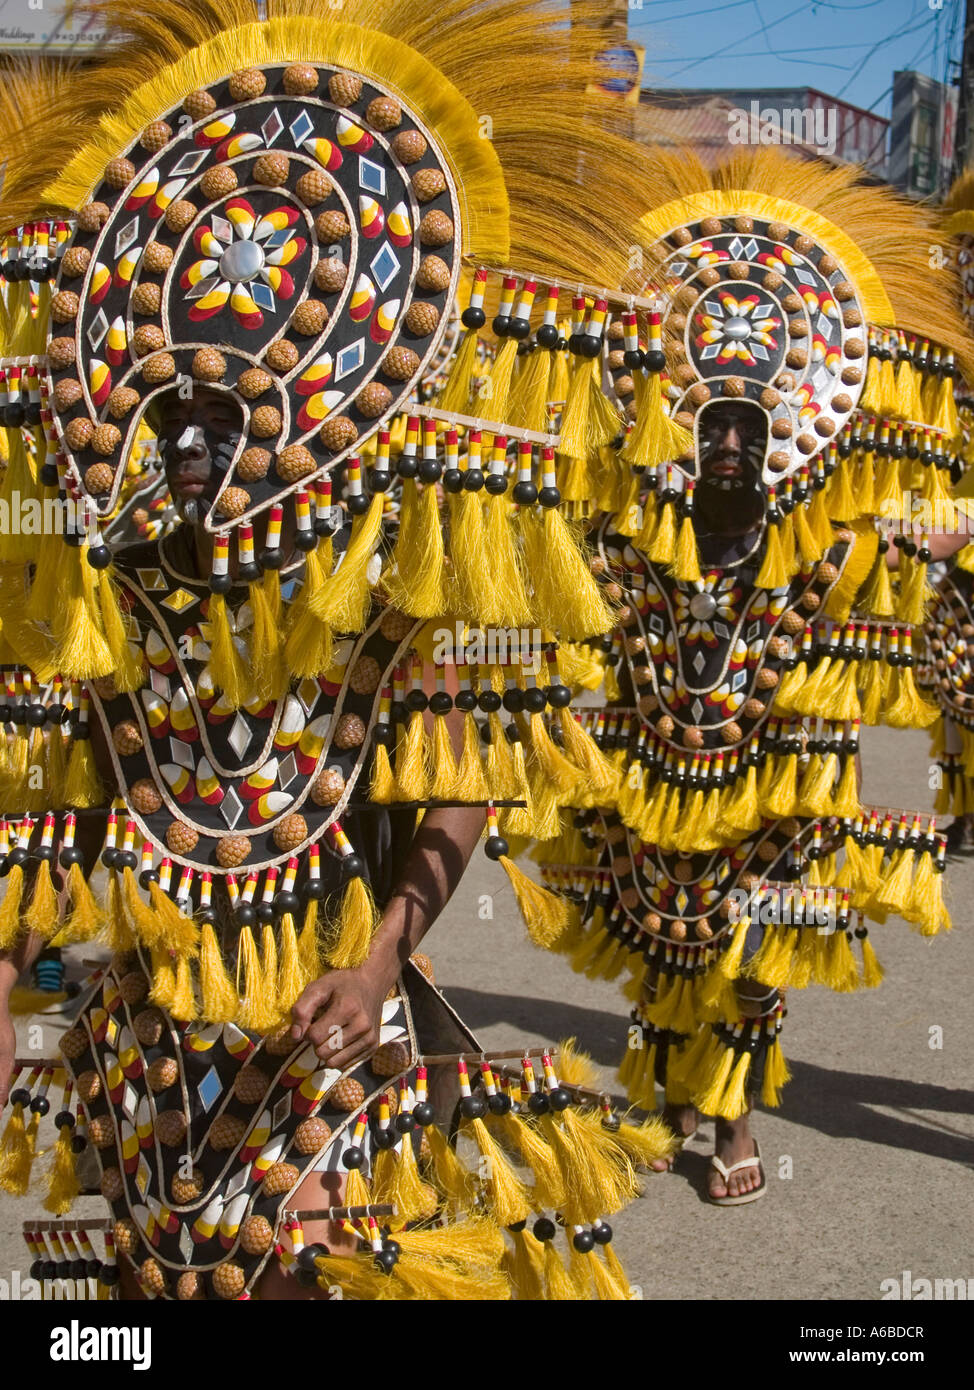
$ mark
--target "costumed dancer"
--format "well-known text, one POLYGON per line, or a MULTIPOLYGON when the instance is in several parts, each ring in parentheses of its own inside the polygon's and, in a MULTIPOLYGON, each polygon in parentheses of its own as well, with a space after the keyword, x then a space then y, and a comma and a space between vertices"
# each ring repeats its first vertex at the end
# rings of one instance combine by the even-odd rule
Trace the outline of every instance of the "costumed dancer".
POLYGON ((559 942, 578 971, 614 977, 628 967, 633 1026, 621 1074, 633 1101, 652 1109, 663 1087, 666 1118, 678 1140, 693 1132, 701 1114, 718 1119, 708 1196, 722 1206, 762 1197, 767 1182, 747 1118, 754 1098, 777 1106, 788 1072, 779 1041, 786 991, 818 983, 843 993, 878 985, 882 975, 866 926, 898 915, 929 936, 951 925, 943 897, 944 837, 928 814, 860 804, 857 764, 861 724, 927 728, 937 712, 917 689, 914 666, 924 619, 929 542, 909 525, 891 541, 900 561, 893 572, 876 518, 909 515, 908 494, 949 508, 949 466, 959 434, 953 394, 954 363, 969 371, 970 342, 954 301, 950 274, 929 276, 930 216, 884 191, 856 184, 854 172, 798 163, 773 152, 738 157, 711 173, 689 155, 656 152, 653 206, 639 224, 655 311, 634 313, 610 337, 607 365, 633 422, 619 454, 634 476, 598 529, 597 566, 617 614, 617 632, 602 654, 620 694, 591 720, 602 749, 618 766, 621 788, 613 799, 589 789, 560 842, 539 852, 547 879, 574 903, 582 925, 559 942))
MULTIPOLYGON (((560 15, 531 0, 498 7, 416 3, 270 3, 266 22, 246 3, 157 3, 145 14, 112 0, 92 12, 119 39, 15 136, 0 212, 29 277, 8 276, 4 416, 12 458, 4 485, 65 508, 70 534, 3 540, 0 613, 5 674, 0 975, 3 994, 44 945, 106 940, 112 948, 56 1058, 20 1066, 5 1009, 0 1044, 11 1109, 0 1147, 0 1186, 25 1193, 50 1092, 62 1097, 45 1207, 62 1219, 95 1156, 95 1183, 110 1206, 106 1251, 81 1272, 103 1289, 176 1299, 282 1297, 305 1285, 354 1298, 627 1298, 607 1219, 637 1192, 636 1171, 672 1147, 661 1126, 627 1124, 593 1091, 574 1051, 489 1061, 435 989, 416 947, 454 888, 487 820, 486 852, 506 869, 536 933, 565 933, 569 908, 512 864, 504 834, 553 833, 561 799, 612 768, 568 710, 554 639, 606 631, 612 622, 546 460, 552 398, 572 356, 576 424, 614 418, 596 380, 605 300, 570 355, 557 332, 578 282, 619 284, 647 157, 611 133, 609 106, 589 95, 599 32, 564 33, 560 15), (149 422, 181 524, 114 552, 106 541, 134 441, 149 422), (465 260, 464 339, 434 407, 411 404, 455 315, 465 260), (11 388, 29 337, 39 388, 25 410, 11 388), (598 168, 603 197, 579 215, 578 170, 598 168), (394 496, 400 520, 394 544, 385 541, 394 496), (493 307, 493 354, 478 340, 493 307), (526 634, 499 656, 497 632, 526 634), (538 351, 519 352, 536 316, 538 351), (494 137, 484 140, 477 113, 490 110, 494 137)), ((39 1272, 61 1271, 65 1235, 90 1243, 87 1227, 30 1220, 24 1232, 39 1272)))

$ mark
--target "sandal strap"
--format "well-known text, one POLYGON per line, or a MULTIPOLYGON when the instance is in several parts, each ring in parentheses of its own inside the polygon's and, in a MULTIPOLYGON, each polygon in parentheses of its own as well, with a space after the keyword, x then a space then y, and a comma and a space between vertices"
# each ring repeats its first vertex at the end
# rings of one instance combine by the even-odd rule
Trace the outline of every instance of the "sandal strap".
POLYGON ((711 1157, 711 1165, 716 1169, 721 1177, 726 1180, 732 1174, 747 1168, 761 1168, 761 1159, 757 1144, 755 1142, 755 1154, 726 1167, 716 1154, 711 1157))

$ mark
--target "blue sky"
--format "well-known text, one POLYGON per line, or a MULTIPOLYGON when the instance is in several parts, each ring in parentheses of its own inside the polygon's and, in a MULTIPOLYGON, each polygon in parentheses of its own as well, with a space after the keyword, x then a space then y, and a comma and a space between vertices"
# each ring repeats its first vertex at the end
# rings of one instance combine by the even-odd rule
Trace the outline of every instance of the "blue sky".
POLYGON ((629 0, 630 38, 646 45, 645 86, 748 87, 812 86, 888 117, 890 110, 892 74, 897 69, 913 69, 944 81, 949 60, 961 57, 965 0, 921 0, 753 0, 629 0))

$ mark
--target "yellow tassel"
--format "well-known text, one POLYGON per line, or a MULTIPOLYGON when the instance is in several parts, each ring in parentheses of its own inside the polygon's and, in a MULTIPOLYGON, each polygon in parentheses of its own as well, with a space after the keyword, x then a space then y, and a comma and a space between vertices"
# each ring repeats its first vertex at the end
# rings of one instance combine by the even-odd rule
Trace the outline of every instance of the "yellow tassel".
POLYGON ((336 929, 327 953, 328 964, 333 968, 341 970, 358 968, 368 957, 371 941, 378 924, 377 910, 370 889, 359 876, 353 876, 346 886, 336 929))
POLYGON ((681 524, 671 569, 674 578, 682 582, 692 583, 701 581, 701 576, 695 531, 691 517, 686 515, 681 524))
POLYGON ((862 964, 862 972, 861 981, 863 986, 867 988, 874 988, 879 986, 884 977, 885 973, 868 938, 864 937, 861 942, 862 964))
POLYGON ((301 934, 298 941, 298 950, 301 966, 309 980, 317 979, 323 972, 323 964, 318 936, 318 911, 317 902, 313 899, 307 903, 301 934))
POLYGON ((373 752, 373 763, 370 781, 370 800, 377 804, 389 804, 394 798, 396 791, 396 784, 386 744, 377 743, 373 752))
POLYGON ((69 868, 67 879, 67 889, 71 904, 71 913, 65 929, 65 935, 72 941, 82 942, 92 940, 105 926, 105 918, 86 880, 80 864, 76 863, 69 868))
POLYGON ((499 860, 509 879, 530 937, 534 944, 545 949, 552 949, 568 926, 568 912, 564 900, 530 879, 507 855, 502 855, 499 860))
POLYGON ((309 606, 312 612, 336 632, 361 632, 365 626, 371 602, 371 592, 368 581, 368 568, 381 528, 384 510, 383 493, 375 492, 366 512, 354 518, 348 546, 337 569, 326 581, 319 592, 309 598, 309 606))
POLYGON ((795 540, 802 560, 806 563, 816 563, 823 557, 824 549, 820 541, 813 532, 809 523, 808 506, 804 504, 797 507, 791 515, 795 540))
POLYGON ((648 551, 652 543, 658 521, 658 502, 655 490, 650 490, 645 496, 642 501, 643 512, 641 529, 634 539, 634 547, 645 555, 648 551))
POLYGON ((723 1097, 717 1109, 717 1115, 729 1120, 739 1119, 748 1109, 747 1086, 751 1064, 751 1054, 746 1052, 737 1060, 723 1097))
POLYGON ((190 1022, 196 1017, 197 1012, 189 960, 185 954, 177 958, 173 995, 168 1009, 177 1021, 190 1022))
POLYGON ((536 1209, 559 1209, 565 1200, 564 1176, 552 1147, 533 1124, 513 1110, 497 1118, 488 1116, 489 1127, 498 1129, 510 1147, 530 1170, 534 1178, 533 1203, 536 1209))
POLYGON ((510 505, 505 494, 490 497, 487 504, 486 541, 490 569, 481 582, 479 607, 481 620, 488 626, 523 628, 531 622, 531 613, 525 589, 523 561, 514 543, 510 505))
POLYGON ((552 1241, 547 1241, 544 1246, 543 1267, 545 1290, 545 1299, 549 1301, 579 1301, 585 1298, 584 1290, 580 1288, 564 1265, 552 1241))
POLYGON ((330 669, 333 657, 332 629, 313 614, 312 601, 321 591, 331 570, 333 549, 332 536, 319 537, 316 548, 306 555, 304 579, 299 593, 289 606, 288 630, 285 646, 285 658, 288 670, 296 677, 314 679, 330 669))
POLYGON ((578 460, 586 459, 590 451, 590 409, 595 387, 594 372, 594 362, 588 358, 579 358, 574 366, 562 415, 559 449, 565 457, 578 460))
POLYGON ((527 1219, 530 1214, 529 1196, 502 1149, 490 1132, 482 1119, 476 1118, 462 1122, 461 1132, 467 1134, 475 1143, 482 1160, 481 1171, 485 1171, 489 1194, 489 1208, 499 1225, 507 1227, 527 1219))
MULTIPOLYGON (((28 1189, 33 1155, 29 1135, 24 1122, 23 1104, 18 1102, 13 1105, 11 1114, 0 1142, 0 1188, 12 1196, 24 1196, 28 1189)), ((31 1120, 32 1126, 35 1118, 33 1114, 31 1120)))
POLYGON ((476 720, 467 712, 464 717, 463 742, 453 794, 453 799, 469 804, 488 801, 490 796, 480 752, 480 739, 476 720))
POLYGON ((493 421, 506 421, 508 417, 508 400, 510 393, 512 375, 517 360, 518 342, 514 338, 506 337, 502 342, 494 360, 490 373, 479 394, 480 403, 479 412, 488 416, 493 421))
POLYGON ((784 587, 791 577, 786 566, 780 527, 768 524, 766 532, 765 551, 763 562, 755 583, 759 588, 772 589, 784 587))
MULTIPOLYGON (((797 807, 797 754, 789 754, 776 759, 777 765, 769 791, 763 802, 763 809, 765 814, 782 820, 794 814, 797 807)), ((769 756, 769 763, 773 760, 769 756)))
POLYGON ((906 422, 920 423, 922 406, 917 397, 916 377, 912 363, 907 358, 903 357, 898 360, 896 368, 896 402, 895 417, 906 422))
POLYGON ((23 868, 19 865, 13 865, 7 876, 6 893, 0 907, 0 951, 10 951, 21 934, 21 905, 23 893, 24 879, 23 868))
POLYGON ((42 860, 36 873, 34 889, 30 905, 23 917, 29 932, 35 933, 43 939, 48 940, 55 935, 60 925, 58 899, 53 883, 49 861, 42 860))
POLYGON ((601 635, 612 628, 613 618, 589 566, 583 540, 576 528, 572 528, 557 508, 545 508, 540 518, 534 509, 522 508, 519 514, 527 567, 533 591, 532 604, 536 620, 541 627, 567 635, 585 637, 601 635))
POLYGON ((675 557, 676 547, 675 505, 671 502, 667 502, 660 505, 657 527, 652 544, 647 553, 649 559, 656 564, 670 564, 675 557))
POLYGON ((280 700, 287 691, 289 679, 282 636, 282 604, 279 573, 273 570, 264 572, 262 580, 249 585, 249 600, 253 618, 252 634, 250 646, 250 662, 252 691, 261 701, 280 700))
POLYGON ((53 629, 57 647, 56 665, 63 675, 82 680, 87 680, 111 674, 114 669, 113 655, 101 626, 98 596, 98 574, 87 561, 87 544, 79 549, 77 561, 65 566, 64 587, 53 617, 53 629))
POLYGON ((207 618, 210 629, 210 668, 215 686, 222 690, 227 703, 234 709, 240 708, 251 695, 251 684, 243 659, 237 647, 231 632, 225 596, 212 593, 209 598, 207 618))
POLYGON ((777 1108, 780 1104, 780 1090, 792 1078, 781 1048, 779 1040, 776 1036, 768 1049, 765 1061, 761 1093, 761 1103, 770 1108, 777 1108))
POLYGON ((374 1201, 361 1170, 356 1168, 348 1171, 345 1177, 345 1181, 343 1197, 344 1204, 351 1206, 368 1205, 374 1201))
POLYGON ((464 619, 471 622, 479 621, 479 605, 485 577, 491 570, 481 492, 464 492, 450 496, 450 514, 451 518, 450 553, 453 569, 452 604, 464 619))
POLYGON ((858 788, 858 777, 855 760, 852 756, 845 758, 841 777, 833 797, 832 807, 834 813, 844 818, 854 819, 860 808, 858 788))
POLYGON ((893 617, 894 608, 889 566, 886 562, 886 555, 878 552, 871 571, 862 593, 857 602, 857 608, 873 617, 893 617))
MULTIPOLYGON (((542 834, 547 834, 548 826, 537 826, 533 790, 527 769, 524 743, 518 738, 510 747, 511 764, 514 781, 513 798, 524 802, 524 806, 508 808, 503 815, 504 833, 539 839, 539 828, 542 834)), ((557 812, 553 789, 550 793, 550 802, 557 812)))
POLYGON ((414 710, 410 716, 406 734, 400 745, 400 755, 397 760, 396 774, 397 780, 397 799, 403 801, 424 801, 429 797, 430 781, 429 753, 423 714, 414 710))
POLYGON ((634 377, 637 411, 636 422, 621 452, 623 458, 635 467, 654 468, 672 461, 691 451, 694 446, 692 434, 667 415, 664 407, 661 377, 657 372, 644 376, 640 370, 634 377))
POLYGON ((496 712, 491 712, 488 717, 491 738, 487 747, 486 768, 486 776, 490 798, 496 802, 517 799, 518 793, 518 785, 515 779, 514 764, 511 746, 505 734, 503 723, 496 712))
POLYGON ((418 617, 430 619, 441 616, 447 607, 444 592, 444 546, 436 486, 425 484, 420 493, 414 479, 407 479, 403 484, 403 496, 399 532, 389 568, 383 576, 383 587, 391 603, 405 613, 418 617))
POLYGON ((457 778, 458 770, 448 726, 444 715, 436 715, 433 719, 432 754, 433 778, 429 793, 430 798, 435 801, 451 800, 457 778))
POLYGON ((713 1116, 719 1113, 719 1106, 734 1064, 734 1051, 714 1038, 714 1062, 710 1065, 706 1083, 701 1090, 696 1087, 693 1078, 688 1078, 694 1103, 703 1114, 713 1116))
POLYGON ((507 416, 508 423, 516 427, 537 432, 546 432, 548 425, 548 401, 552 398, 549 393, 553 353, 536 347, 526 358, 510 393, 507 416))
POLYGON ((813 493, 812 500, 808 508, 807 519, 814 536, 821 546, 823 554, 834 544, 834 534, 826 504, 824 490, 818 490, 813 493))
POLYGON ((943 431, 949 440, 955 440, 960 434, 960 426, 955 403, 953 378, 944 376, 938 384, 933 418, 930 422, 933 427, 943 431))
POLYGON ((758 828, 761 823, 760 801, 758 791, 758 774, 756 766, 752 765, 746 769, 744 776, 737 779, 736 790, 722 813, 722 824, 727 826, 732 832, 750 833, 758 828))
POLYGON ((903 916, 924 935, 932 936, 943 930, 951 930, 952 923, 943 898, 943 874, 937 871, 930 853, 926 851, 919 856, 909 902, 904 905, 903 916))
POLYGON ((239 1007, 237 993, 226 971, 215 932, 211 924, 205 922, 201 929, 200 962, 201 1017, 209 1024, 233 1022, 239 1007))
POLYGON ((505 1256, 505 1268, 514 1290, 515 1299, 526 1301, 539 1301, 544 1299, 544 1248, 528 1229, 522 1228, 511 1233, 515 1248, 505 1256))
POLYGON ((45 1210, 56 1216, 64 1216, 69 1212, 74 1200, 80 1193, 81 1189, 76 1170, 75 1159, 72 1146, 73 1126, 66 1124, 60 1126, 54 1150, 54 1157, 47 1176, 47 1193, 43 1205, 45 1210))
POLYGON ((106 919, 108 939, 113 950, 120 953, 125 953, 134 949, 137 944, 137 939, 126 913, 122 893, 122 887, 117 873, 113 869, 108 876, 108 888, 106 902, 106 919))
POLYGON ((432 1178, 454 1211, 469 1211, 476 1194, 477 1185, 474 1177, 461 1161, 447 1138, 436 1125, 431 1125, 423 1131, 429 1147, 432 1166, 432 1178))
POLYGON ((582 771, 564 755, 553 743, 541 713, 535 713, 530 716, 530 731, 533 754, 544 777, 564 794, 570 798, 580 786, 582 781, 582 771))
POLYGON ((438 1204, 435 1191, 420 1179, 410 1136, 404 1135, 399 1152, 393 1148, 379 1151, 375 1157, 371 1187, 374 1202, 395 1204, 399 1213, 390 1221, 394 1230, 407 1222, 427 1219, 435 1213, 438 1204))
POLYGON ((838 768, 838 758, 836 754, 830 753, 824 757, 816 754, 811 756, 801 782, 798 795, 801 813, 813 817, 825 816, 831 808, 832 791, 838 768))
POLYGON ((244 926, 240 932, 238 944, 237 975, 236 991, 239 1002, 236 1020, 237 1025, 244 1029, 260 1033, 271 1031, 279 1023, 272 1001, 268 1002, 264 996, 264 976, 256 944, 250 926, 244 926))
POLYGON ((459 414, 466 414, 471 404, 472 383, 478 362, 479 339, 476 330, 470 330, 465 334, 452 365, 448 379, 438 397, 437 404, 440 409, 447 412, 459 414))
POLYGON ((121 692, 132 692, 138 690, 143 682, 143 666, 134 646, 128 641, 116 591, 110 569, 104 569, 98 572, 98 593, 101 622, 113 664, 112 676, 117 690, 121 692))
POLYGON ((860 408, 866 415, 883 416, 883 398, 880 383, 880 374, 881 364, 877 355, 871 353, 868 359, 866 381, 860 400, 860 408))
POLYGON ((87 738, 72 739, 65 782, 64 794, 66 805, 80 809, 89 809, 103 804, 106 799, 106 793, 97 772, 91 741, 87 738))

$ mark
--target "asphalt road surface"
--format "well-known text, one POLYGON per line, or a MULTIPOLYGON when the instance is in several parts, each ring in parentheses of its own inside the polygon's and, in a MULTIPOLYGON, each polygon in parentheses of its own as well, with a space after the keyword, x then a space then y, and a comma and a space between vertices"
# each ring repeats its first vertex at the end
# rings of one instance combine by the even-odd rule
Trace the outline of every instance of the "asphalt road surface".
MULTIPOLYGON (((644 1196, 614 1220, 617 1251, 644 1299, 880 1299, 884 1279, 974 1279, 968 1220, 974 1152, 974 1093, 971 1089, 971 983, 974 979, 974 856, 948 865, 948 898, 954 920, 954 932, 928 942, 897 920, 871 928, 870 939, 888 975, 881 989, 840 996, 818 989, 792 993, 782 1042, 794 1075, 778 1111, 758 1113, 754 1122, 770 1184, 765 1200, 739 1209, 715 1209, 703 1196, 713 1127, 705 1126, 681 1155, 674 1173, 648 1177, 644 1196)), ((446 913, 426 939, 440 986, 483 1043, 498 1049, 574 1036, 598 1063, 609 1087, 626 1041, 627 1007, 615 983, 589 981, 528 943, 503 871, 478 852, 446 913), (478 915, 483 894, 492 894, 493 919, 478 915)), ((863 800, 881 806, 928 809, 930 805, 928 738, 921 734, 866 730, 863 800)), ((13 1200, 0 1193, 0 1279, 30 1263, 20 1233, 22 1219, 39 1211, 39 1199, 13 1200)), ((40 1055, 52 1055, 61 1022, 32 1019, 47 1030, 40 1055)), ((76 1205, 75 1215, 104 1215, 105 1205, 97 1198, 76 1205)))

